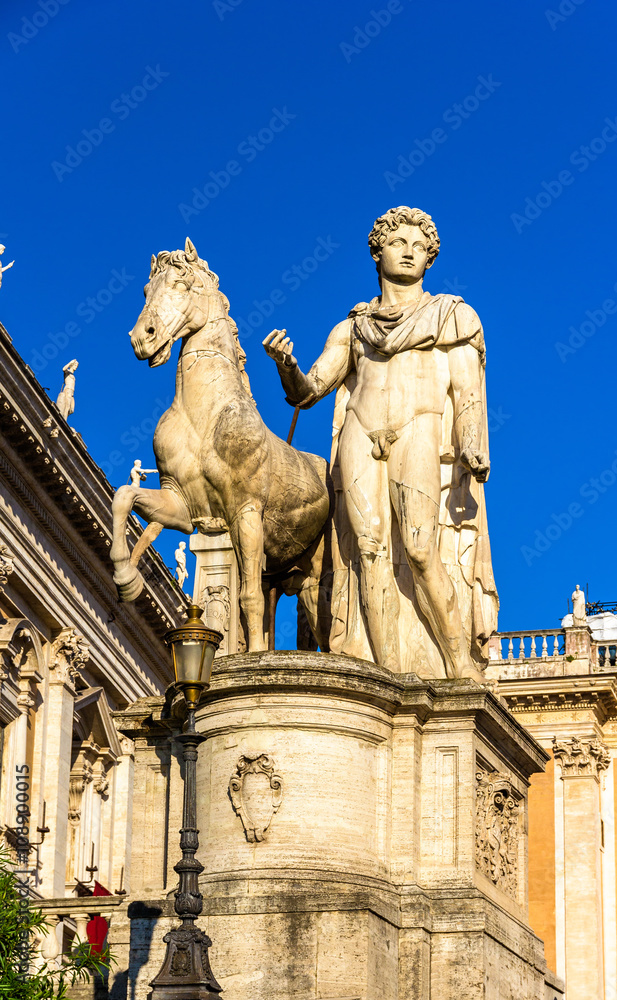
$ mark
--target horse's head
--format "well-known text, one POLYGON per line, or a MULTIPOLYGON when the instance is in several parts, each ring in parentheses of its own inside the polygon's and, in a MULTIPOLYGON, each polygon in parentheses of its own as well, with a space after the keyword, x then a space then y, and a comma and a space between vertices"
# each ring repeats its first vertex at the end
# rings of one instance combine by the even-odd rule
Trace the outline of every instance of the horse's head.
POLYGON ((150 279, 144 290, 146 303, 130 335, 133 348, 138 359, 143 360, 147 359, 150 367, 161 365, 169 359, 174 342, 201 329, 223 309, 224 297, 218 290, 218 277, 210 271, 206 262, 200 259, 192 242, 187 237, 184 251, 161 251, 157 257, 152 256, 150 279), (220 301, 212 302, 214 297, 220 301))

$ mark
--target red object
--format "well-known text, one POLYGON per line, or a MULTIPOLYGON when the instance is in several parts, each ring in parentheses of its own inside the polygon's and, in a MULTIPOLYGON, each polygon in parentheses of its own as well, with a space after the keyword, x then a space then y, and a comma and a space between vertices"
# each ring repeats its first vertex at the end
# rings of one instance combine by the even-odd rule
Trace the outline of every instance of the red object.
POLYGON ((93 896, 109 896, 113 894, 104 887, 97 881, 95 879, 94 884, 93 896))
MULTIPOLYGON (((87 937, 93 952, 100 953, 102 952, 105 941, 108 931, 108 923, 102 916, 94 916, 88 923, 86 929, 87 937)), ((111 895, 105 889, 100 895, 111 895)), ((97 894, 95 889, 95 895, 97 894)))

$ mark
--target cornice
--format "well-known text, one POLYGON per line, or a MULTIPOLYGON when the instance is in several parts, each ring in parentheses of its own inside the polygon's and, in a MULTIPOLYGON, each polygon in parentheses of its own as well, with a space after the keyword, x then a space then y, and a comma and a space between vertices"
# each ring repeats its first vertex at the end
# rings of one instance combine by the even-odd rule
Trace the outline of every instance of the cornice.
MULTIPOLYGON (((144 590, 133 606, 119 603, 112 579, 112 569, 109 554, 112 536, 111 504, 114 491, 101 470, 92 459, 79 435, 66 422, 12 345, 9 336, 0 323, 0 433, 4 439, 0 462, 0 474, 17 502, 25 507, 60 551, 91 593, 157 674, 167 659, 161 639, 167 628, 178 623, 178 605, 186 604, 186 596, 182 594, 159 554, 152 548, 143 557, 144 590)), ((139 519, 132 517, 128 526, 129 539, 134 544, 143 531, 139 519)), ((15 565, 15 576, 19 576, 19 567, 15 565)))
POLYGON ((600 724, 617 717, 617 671, 603 673, 555 677, 542 677, 501 680, 498 685, 498 693, 507 702, 509 710, 516 714, 544 712, 559 712, 584 709, 594 712, 600 724))

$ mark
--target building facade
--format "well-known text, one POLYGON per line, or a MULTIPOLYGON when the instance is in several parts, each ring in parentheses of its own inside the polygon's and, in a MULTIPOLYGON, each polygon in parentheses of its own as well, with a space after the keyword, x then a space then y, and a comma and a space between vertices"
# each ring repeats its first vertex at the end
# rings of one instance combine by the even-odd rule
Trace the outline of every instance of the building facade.
MULTIPOLYGON (((56 929, 42 945, 46 957, 55 957, 77 931, 84 940, 89 914, 83 907, 95 889, 118 900, 131 890, 133 747, 114 727, 112 713, 143 697, 161 694, 172 679, 170 661, 161 636, 183 617, 178 611, 187 601, 158 554, 151 550, 145 557, 146 588, 135 605, 118 603, 110 561, 112 488, 89 454, 79 434, 69 425, 14 348, 6 330, 0 325, 0 806, 0 837, 13 853, 29 842, 30 895, 42 901, 56 929)), ((128 526, 133 544, 142 531, 136 518, 128 526)))
POLYGON ((550 755, 545 773, 532 776, 529 798, 529 907, 531 927, 544 940, 547 963, 566 984, 566 996, 582 1000, 614 1000, 617 995, 617 915, 616 882, 617 831, 615 820, 617 781, 617 670, 616 665, 617 615, 612 611, 601 611, 574 625, 570 614, 559 629, 504 633, 492 637, 488 675, 510 710, 550 755))

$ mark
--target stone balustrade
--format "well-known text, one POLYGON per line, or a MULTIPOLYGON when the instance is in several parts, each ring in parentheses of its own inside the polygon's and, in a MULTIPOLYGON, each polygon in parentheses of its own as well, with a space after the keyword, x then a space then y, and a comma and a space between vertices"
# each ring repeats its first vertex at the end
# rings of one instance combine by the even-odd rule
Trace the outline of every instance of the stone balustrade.
POLYGON ((489 661, 496 661, 509 662, 516 660, 522 661, 533 659, 554 660, 561 659, 564 654, 564 631, 553 629, 543 630, 500 632, 491 637, 489 641, 489 661))
POLYGON ((42 965, 44 960, 51 964, 60 963, 62 953, 70 951, 74 942, 88 940, 86 927, 93 916, 102 916, 110 926, 113 916, 123 901, 124 896, 88 896, 78 897, 43 899, 36 901, 36 906, 44 912, 48 927, 47 933, 39 938, 38 945, 42 965))
POLYGON ((617 643, 611 644, 610 640, 594 640, 589 630, 571 627, 564 629, 524 630, 498 632, 489 638, 489 651, 488 676, 494 678, 520 678, 536 676, 560 676, 571 673, 593 673, 613 670, 617 665, 617 643))

